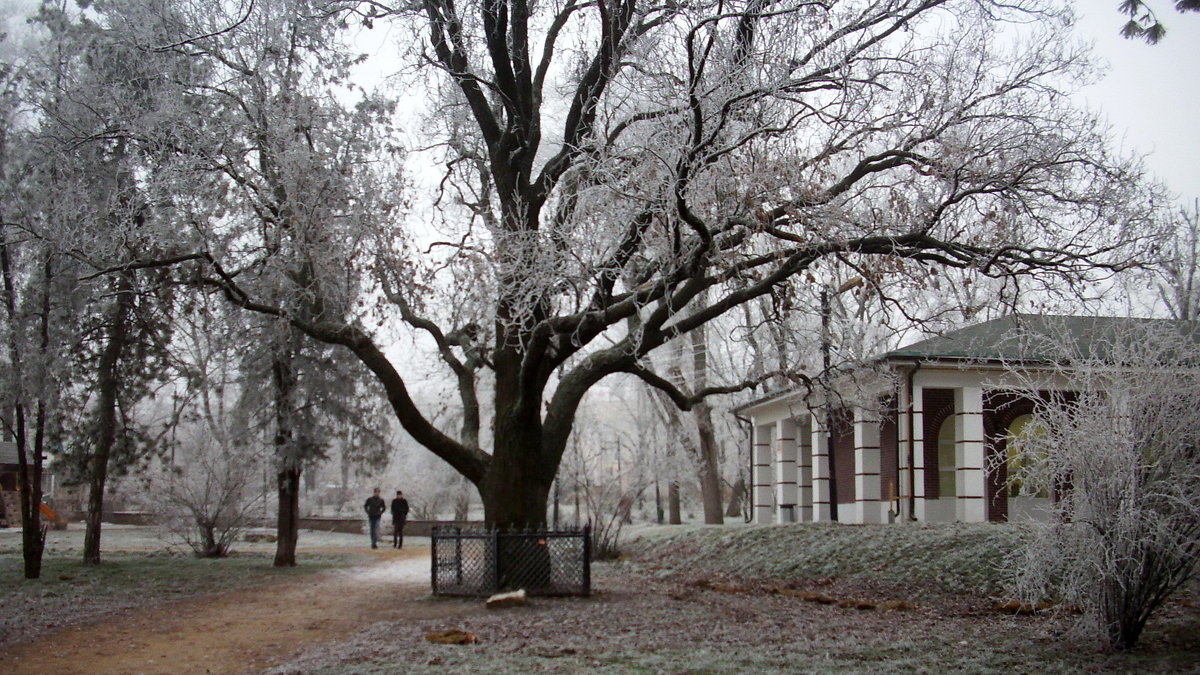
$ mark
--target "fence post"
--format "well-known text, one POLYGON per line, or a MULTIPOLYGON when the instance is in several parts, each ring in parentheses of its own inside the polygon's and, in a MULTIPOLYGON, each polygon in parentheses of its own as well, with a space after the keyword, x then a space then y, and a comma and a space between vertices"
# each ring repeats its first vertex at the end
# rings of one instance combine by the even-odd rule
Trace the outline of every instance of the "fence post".
POLYGON ((431 571, 432 589, 434 595, 438 595, 438 526, 431 527, 431 571))
POLYGON ((590 596, 590 570, 591 548, 591 526, 590 522, 583 527, 583 592, 584 596, 590 596))
POLYGON ((492 528, 490 541, 493 566, 492 586, 489 590, 494 593, 499 590, 501 575, 502 564, 500 558, 500 548, 499 544, 500 532, 499 528, 492 528))
POLYGON ((462 587, 462 553, 461 549, 462 545, 462 527, 455 527, 455 561, 456 585, 462 587))

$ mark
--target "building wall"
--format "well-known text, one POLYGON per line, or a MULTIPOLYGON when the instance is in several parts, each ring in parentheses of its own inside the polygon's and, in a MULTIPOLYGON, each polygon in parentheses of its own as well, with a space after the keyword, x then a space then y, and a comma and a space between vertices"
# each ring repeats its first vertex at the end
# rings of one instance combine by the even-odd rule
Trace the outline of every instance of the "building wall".
MULTIPOLYGON (((1038 517, 1049 501, 1006 496, 1003 437, 1012 418, 1031 409, 1033 404, 1011 393, 1014 387, 1029 387, 1030 376, 1015 377, 1003 371, 924 367, 916 370, 898 369, 901 390, 897 399, 896 379, 858 403, 858 409, 841 409, 834 417, 832 441, 839 521, 846 522, 886 522, 889 516, 931 522, 999 520, 1038 517), (938 454, 938 438, 944 422, 953 433, 953 460, 938 454), (908 411, 904 376, 912 373, 913 407, 908 411), (954 472, 954 489, 941 485, 940 471, 954 472), (913 435, 914 467, 908 467, 908 436, 913 435), (856 434, 866 440, 856 449, 856 434), (909 415, 917 428, 908 431, 909 415)), ((806 401, 801 393, 792 393, 747 411, 754 421, 755 521, 829 520, 825 417, 820 400, 806 401), (784 501, 796 504, 789 515, 780 513, 784 501), (781 490, 796 494, 781 500, 781 490)), ((1065 390, 1068 384, 1048 376, 1044 380, 1045 389, 1065 390)))

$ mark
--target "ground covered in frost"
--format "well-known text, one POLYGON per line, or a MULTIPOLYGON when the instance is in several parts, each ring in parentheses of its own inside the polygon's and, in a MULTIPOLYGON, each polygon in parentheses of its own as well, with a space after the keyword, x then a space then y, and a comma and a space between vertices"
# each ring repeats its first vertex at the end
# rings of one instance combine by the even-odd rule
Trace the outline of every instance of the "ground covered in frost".
POLYGON ((1172 602, 1148 628, 1141 647, 1127 654, 1106 654, 1094 646, 1063 641, 1064 617, 1016 616, 992 610, 1003 584, 992 561, 1013 545, 1017 534, 1012 526, 836 526, 790 525, 652 528, 640 529, 626 545, 628 560, 593 565, 595 596, 585 599, 534 599, 525 607, 489 612, 479 600, 421 598, 428 611, 409 609, 401 620, 378 622, 345 641, 314 645, 272 672, 279 673, 485 672, 490 673, 563 672, 935 672, 1195 672, 1200 661, 1200 614, 1191 595, 1172 602), (427 642, 424 635, 454 629, 472 633, 479 643, 471 645, 440 645, 427 642))
POLYGON ((0 584, 7 610, 0 617, 0 660, 17 673, 106 672, 176 673, 180 664, 205 662, 212 672, 339 673, 450 672, 507 673, 550 672, 658 673, 823 672, 1197 672, 1200 661, 1200 617, 1194 589, 1173 600, 1150 624, 1138 649, 1116 655, 1062 637, 1071 616, 1017 616, 992 609, 1005 586, 995 562, 1014 546, 1021 532, 1011 525, 866 526, 797 524, 772 526, 689 526, 637 528, 625 540, 622 561, 593 564, 593 597, 569 599, 534 598, 528 606, 489 612, 480 600, 430 597, 428 540, 409 541, 404 550, 367 550, 363 536, 302 532, 298 570, 277 570, 269 566, 273 543, 241 544, 234 558, 206 562, 162 541, 152 528, 105 528, 104 565, 88 569, 79 564, 83 531, 51 532, 43 579, 32 583, 20 578, 19 532, 0 530, 0 584), (467 631, 478 641, 469 645, 430 644, 426 635, 449 630, 467 631))
POLYGON ((4 599, 4 612, 0 612, 0 649, 39 634, 140 608, 242 588, 253 588, 266 583, 340 567, 362 560, 363 537, 336 533, 302 532, 296 568, 278 569, 271 566, 275 544, 263 542, 238 542, 230 558, 218 560, 198 560, 187 548, 165 537, 156 527, 105 525, 102 531, 102 564, 97 567, 82 566, 83 526, 74 522, 67 531, 48 531, 41 579, 24 580, 20 530, 16 528, 0 529, 0 586, 4 599))

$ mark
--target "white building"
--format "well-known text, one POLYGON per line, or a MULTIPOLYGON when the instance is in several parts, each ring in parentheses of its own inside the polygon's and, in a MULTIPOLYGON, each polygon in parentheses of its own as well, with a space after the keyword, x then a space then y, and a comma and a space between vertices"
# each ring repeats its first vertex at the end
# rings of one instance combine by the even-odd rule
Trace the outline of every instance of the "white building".
POLYGON ((816 380, 808 387, 772 393, 740 408, 738 413, 751 419, 753 427, 753 516, 757 523, 836 520, 852 523, 880 523, 905 520, 932 522, 980 522, 1035 517, 1052 496, 1021 497, 1008 480, 1007 440, 1030 421, 1037 397, 1071 396, 1072 385, 1047 366, 1062 359, 1061 345, 1070 345, 1071 353, 1097 357, 1124 326, 1151 322, 1192 335, 1195 323, 1123 318, 1013 315, 935 337, 876 357, 862 367, 834 375, 828 385, 816 380))

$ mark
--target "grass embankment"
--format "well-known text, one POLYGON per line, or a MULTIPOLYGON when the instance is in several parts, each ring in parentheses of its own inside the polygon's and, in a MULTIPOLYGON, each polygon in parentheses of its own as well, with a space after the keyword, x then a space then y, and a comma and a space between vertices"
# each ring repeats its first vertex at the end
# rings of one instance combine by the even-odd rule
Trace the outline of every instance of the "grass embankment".
POLYGON ((995 595, 1002 593, 1005 583, 998 562, 1018 545, 1022 531, 1014 524, 969 524, 864 526, 821 524, 753 526, 694 526, 651 527, 635 532, 622 548, 637 559, 653 561, 671 568, 707 574, 761 579, 812 580, 832 577, 908 587, 918 580, 923 588, 955 593, 995 595))

